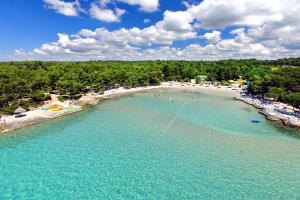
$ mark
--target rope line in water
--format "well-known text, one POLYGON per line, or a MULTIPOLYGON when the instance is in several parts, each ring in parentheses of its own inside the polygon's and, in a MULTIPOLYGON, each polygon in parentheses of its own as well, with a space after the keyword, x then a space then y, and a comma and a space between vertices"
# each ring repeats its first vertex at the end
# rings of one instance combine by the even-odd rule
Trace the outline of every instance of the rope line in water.
POLYGON ((175 115, 170 121, 163 131, 163 133, 166 133, 175 120, 182 111, 185 106, 193 100, 189 100, 184 103, 182 105, 178 111, 175 115))

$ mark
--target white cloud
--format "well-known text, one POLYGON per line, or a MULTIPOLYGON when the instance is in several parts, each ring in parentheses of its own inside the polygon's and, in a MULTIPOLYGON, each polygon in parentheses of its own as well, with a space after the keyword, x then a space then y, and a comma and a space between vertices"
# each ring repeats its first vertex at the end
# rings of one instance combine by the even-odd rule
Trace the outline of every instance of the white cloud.
POLYGON ((23 49, 16 49, 15 51, 15 55, 18 55, 16 56, 21 55, 26 55, 26 51, 25 53, 23 49))
POLYGON ((97 4, 92 4, 90 10, 90 16, 95 19, 106 22, 120 22, 120 19, 123 14, 125 14, 125 10, 117 8, 116 8, 113 10, 105 8, 102 8, 96 5, 97 4))
MULTIPOLYGON (((46 43, 30 52, 26 52, 19 50, 16 51, 16 58, 48 59, 83 60, 95 59, 112 60, 136 60, 159 59, 214 60, 232 58, 267 58, 296 57, 300 57, 300 0, 274 0, 270 1, 260 0, 255 1, 249 0, 205 0, 198 4, 189 4, 185 11, 165 11, 162 20, 145 28, 132 27, 128 29, 122 28, 115 30, 109 30, 103 27, 95 30, 82 29, 78 33, 73 35, 65 34, 58 34, 58 41, 46 43), (203 46, 197 43, 189 45, 185 47, 177 48, 172 47, 173 43, 177 41, 202 38, 207 40, 208 44, 203 46), (236 27, 225 40, 221 38, 222 33, 221 29, 236 27), (196 31, 196 28, 206 32, 200 37, 196 31)), ((98 16, 98 19, 111 22, 120 20, 122 13, 118 17, 116 8, 110 12, 102 11, 109 8, 106 7, 110 0, 101 1, 105 3, 94 4, 100 13, 94 13, 94 17, 98 16)), ((129 4, 143 6, 134 0, 119 0, 129 4)))
POLYGON ((46 8, 54 10, 58 13, 61 14, 68 16, 78 16, 80 12, 84 12, 80 5, 79 1, 77 0, 70 2, 66 2, 62 0, 44 0, 45 6, 46 8))
POLYGON ((272 2, 263 0, 255 0, 257 1, 249 0, 215 0, 213 1, 209 0, 205 0, 199 4, 191 6, 187 11, 193 15, 201 24, 203 28, 207 28, 216 29, 224 28, 228 26, 239 25, 259 26, 267 22, 277 22, 281 21, 284 17, 282 13, 283 9, 290 9, 285 5, 287 1, 294 1, 295 5, 297 0, 289 0, 285 1, 281 0, 272 0, 272 2))
POLYGON ((145 19, 142 21, 146 24, 151 22, 151 20, 149 19, 145 19))
POLYGON ((159 37, 146 40, 148 36, 153 34, 156 29, 154 25, 146 29, 140 29, 136 28, 128 29, 122 29, 111 32, 103 28, 92 31, 84 29, 77 34, 70 36, 66 34, 58 34, 59 38, 57 42, 47 43, 36 49, 30 54, 38 58, 46 58, 66 60, 87 60, 91 59, 114 60, 136 60, 159 59, 163 59, 206 60, 210 60, 234 58, 268 58, 290 56, 295 56, 300 53, 299 50, 291 52, 283 47, 269 48, 260 43, 252 41, 243 28, 236 29, 231 32, 235 37, 231 39, 218 40, 216 43, 204 46, 193 44, 183 48, 174 48, 170 46, 162 46, 158 48, 147 47, 147 42, 154 44, 164 44, 165 41, 159 37))
POLYGON ((166 30, 170 30, 178 32, 191 31, 193 30, 191 23, 193 22, 193 19, 190 13, 182 11, 173 12, 171 11, 165 11, 164 14, 164 18, 162 23, 166 30))
POLYGON ((191 3, 187 1, 184 0, 180 3, 183 5, 187 8, 191 7, 191 3))
POLYGON ((111 3, 111 0, 98 0, 100 5, 103 7, 104 7, 108 4, 111 3))
POLYGON ((169 30, 164 27, 165 23, 161 21, 156 24, 143 29, 141 29, 136 27, 129 29, 122 28, 118 30, 110 31, 105 28, 99 28, 93 31, 87 29, 83 29, 74 35, 63 34, 59 33, 57 42, 47 43, 38 48, 33 51, 39 54, 49 54, 49 55, 61 53, 71 53, 86 52, 107 49, 116 49, 120 50, 124 48, 137 46, 142 47, 144 46, 149 47, 153 45, 171 45, 174 41, 183 40, 194 38, 197 36, 196 32, 190 31, 183 32, 175 30, 169 30))
POLYGON ((204 34, 204 38, 210 43, 216 43, 221 40, 221 32, 219 31, 214 31, 212 32, 208 32, 204 34))
POLYGON ((158 10, 159 8, 159 0, 98 0, 98 3, 102 6, 100 7, 104 7, 109 4, 114 4, 114 5, 118 2, 126 3, 126 4, 139 6, 140 10, 144 11, 145 12, 153 12, 158 10))
POLYGON ((140 6, 140 9, 146 12, 153 12, 158 10, 159 6, 159 0, 118 0, 118 1, 126 3, 132 5, 136 5, 140 6))

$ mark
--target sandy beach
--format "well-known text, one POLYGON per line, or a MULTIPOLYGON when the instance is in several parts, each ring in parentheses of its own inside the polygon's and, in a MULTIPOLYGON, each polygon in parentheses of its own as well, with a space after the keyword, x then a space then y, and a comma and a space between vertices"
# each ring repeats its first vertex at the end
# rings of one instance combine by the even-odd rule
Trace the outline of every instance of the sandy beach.
POLYGON ((226 86, 217 86, 210 84, 197 84, 185 83, 175 82, 171 81, 173 82, 164 82, 157 86, 150 86, 130 88, 127 89, 123 87, 121 87, 105 91, 103 94, 92 93, 88 93, 80 98, 76 103, 76 104, 81 106, 88 105, 97 105, 101 99, 113 98, 118 96, 150 90, 163 89, 161 90, 169 89, 190 92, 200 92, 210 94, 219 95, 223 95, 235 97, 239 95, 242 90, 238 88, 234 88, 226 86))
POLYGON ((110 90, 104 92, 104 94, 98 96, 98 98, 110 98, 121 95, 139 92, 156 89, 173 89, 177 90, 195 92, 199 92, 215 94, 235 96, 240 95, 238 94, 242 91, 239 89, 234 89, 230 87, 224 86, 216 86, 209 84, 193 84, 189 83, 171 82, 164 82, 157 86, 153 86, 139 87, 127 89, 123 88, 122 87, 110 90))
MULTIPOLYGON (((274 115, 274 110, 279 107, 274 107, 274 104, 271 111, 269 104, 267 108, 264 103, 254 103, 239 94, 243 91, 239 88, 233 88, 229 86, 218 86, 210 84, 194 84, 190 83, 170 82, 164 82, 157 86, 150 86, 131 88, 125 88, 121 87, 105 91, 103 94, 92 93, 88 93, 82 96, 79 100, 75 101, 69 101, 61 102, 56 99, 48 105, 45 105, 34 110, 26 112, 24 117, 17 118, 13 115, 2 116, 0 123, 1 132, 8 132, 31 125, 47 121, 51 119, 63 116, 77 112, 82 110, 84 105, 97 105, 101 99, 113 98, 119 96, 139 92, 150 90, 165 89, 172 89, 181 91, 192 92, 199 92, 216 95, 224 95, 234 97, 247 103, 253 105, 258 108, 262 110, 262 114, 266 115, 268 119, 273 120, 281 120, 287 125, 300 126, 299 118, 291 116, 286 116, 282 113, 274 115), (54 105, 62 108, 57 110, 53 109, 49 109, 49 107, 54 105)), ((255 99, 252 101, 256 102, 259 101, 255 99)))
POLYGON ((150 90, 161 89, 171 89, 184 91, 191 92, 201 92, 205 93, 225 95, 229 95, 233 97, 239 95, 239 91, 231 89, 226 86, 217 86, 202 84, 204 85, 197 84, 174 82, 164 82, 160 85, 156 86, 150 86, 131 88, 127 88, 121 87, 105 91, 103 94, 92 93, 88 93, 82 96, 79 100, 75 101, 68 101, 62 102, 58 101, 57 97, 54 97, 54 100, 49 104, 59 106, 63 109, 59 110, 47 109, 47 105, 40 107, 35 110, 25 112, 23 117, 18 118, 14 115, 10 115, 2 116, 0 122, 0 132, 8 132, 35 124, 43 122, 59 117, 71 114, 82 110, 84 105, 97 105, 101 99, 113 98, 119 96, 139 92, 150 90))
POLYGON ((57 100, 51 102, 33 110, 22 113, 23 117, 17 117, 17 115, 10 115, 2 116, 0 122, 1 132, 8 132, 35 124, 43 122, 59 117, 71 114, 82 110, 81 106, 73 105, 72 101, 61 102, 57 100))

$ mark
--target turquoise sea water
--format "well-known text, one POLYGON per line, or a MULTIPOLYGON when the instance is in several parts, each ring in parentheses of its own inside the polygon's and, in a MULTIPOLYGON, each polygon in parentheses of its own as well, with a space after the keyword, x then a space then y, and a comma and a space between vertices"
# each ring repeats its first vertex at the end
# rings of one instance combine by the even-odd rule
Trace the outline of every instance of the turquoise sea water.
POLYGON ((256 109, 228 97, 203 94, 166 91, 161 92, 153 91, 104 101, 98 106, 89 108, 83 112, 0 136, 0 199, 172 199, 292 199, 300 199, 300 138, 295 131, 282 128, 275 124, 265 120, 256 109), (252 118, 258 118, 263 121, 258 124, 251 123, 252 118))

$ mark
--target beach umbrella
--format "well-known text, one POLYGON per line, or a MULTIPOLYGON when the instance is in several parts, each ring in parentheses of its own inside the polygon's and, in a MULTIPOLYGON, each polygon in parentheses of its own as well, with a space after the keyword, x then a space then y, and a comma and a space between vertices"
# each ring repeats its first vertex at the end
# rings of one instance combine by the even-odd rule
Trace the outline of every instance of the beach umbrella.
POLYGON ((24 108, 20 107, 18 107, 14 112, 14 114, 20 114, 26 112, 26 110, 24 108))

